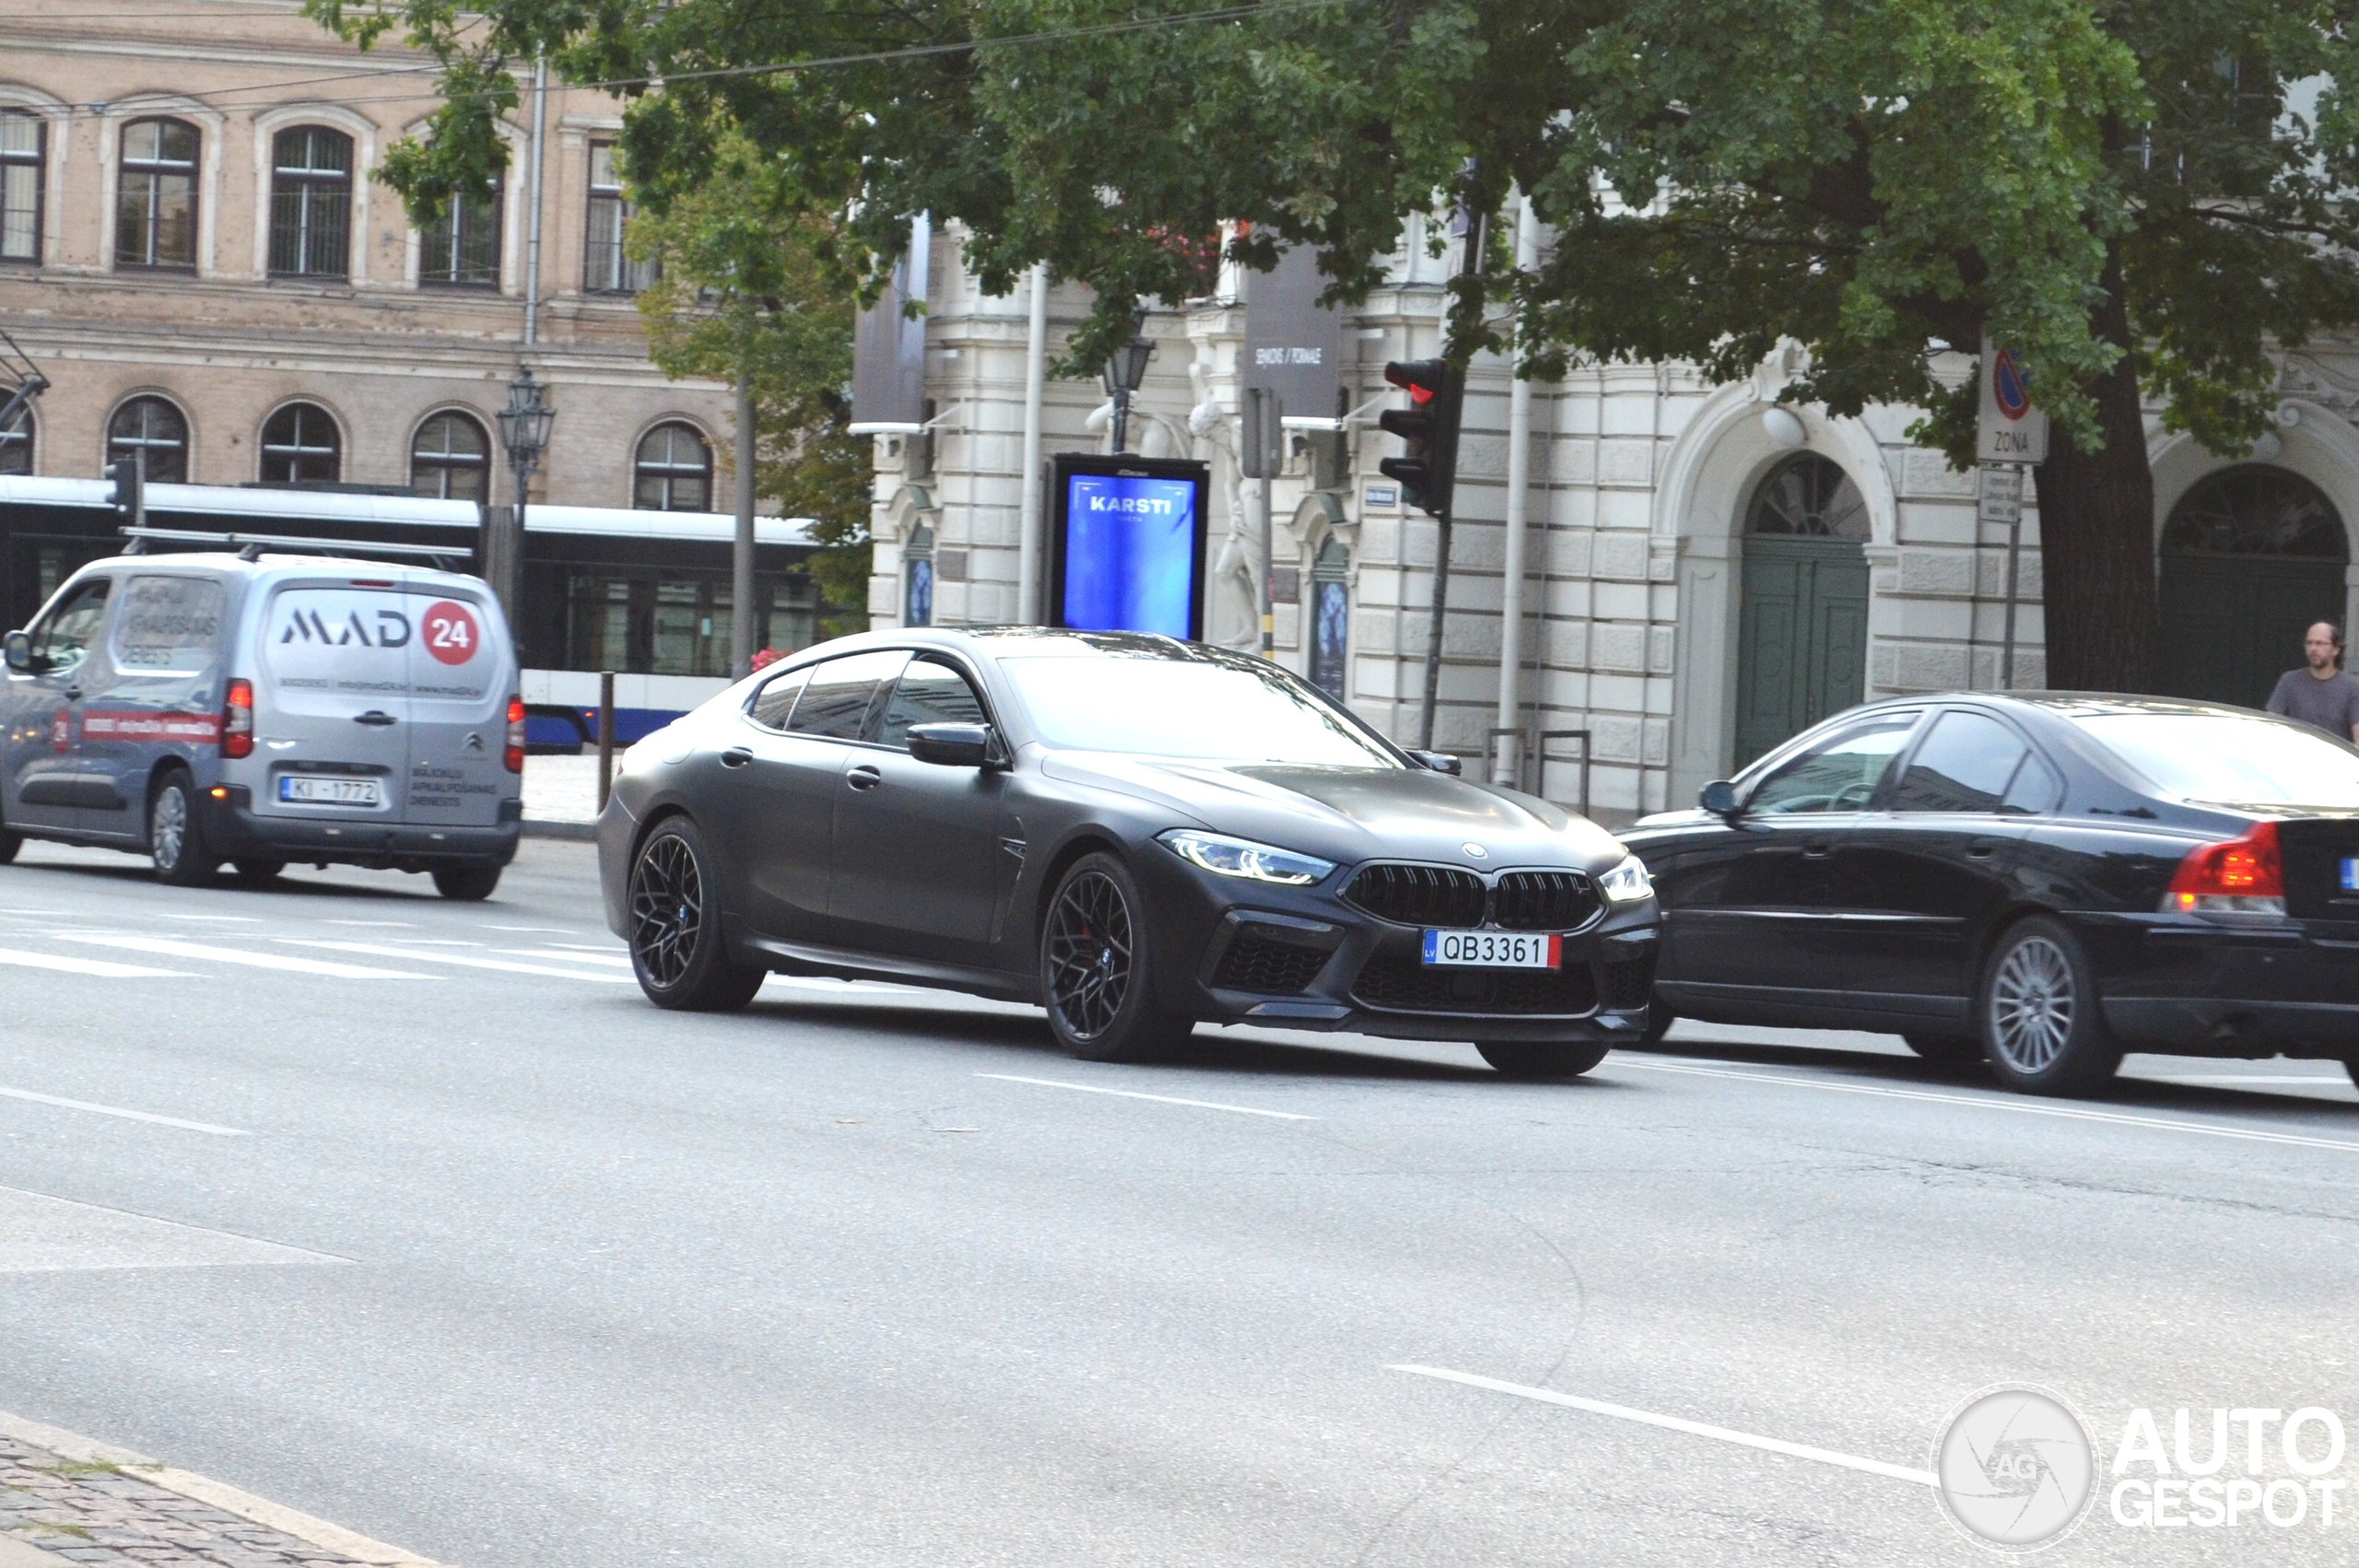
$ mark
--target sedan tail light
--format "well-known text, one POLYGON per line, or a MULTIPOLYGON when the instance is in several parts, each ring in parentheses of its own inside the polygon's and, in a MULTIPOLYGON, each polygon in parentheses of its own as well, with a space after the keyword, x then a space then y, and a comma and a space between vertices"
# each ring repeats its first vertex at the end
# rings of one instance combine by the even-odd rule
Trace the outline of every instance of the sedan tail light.
POLYGON ((233 759, 251 756, 254 746, 253 696, 252 683, 244 678, 234 678, 226 683, 219 746, 221 756, 233 759))
POLYGON ((526 740, 526 708, 520 696, 512 696, 507 706, 507 729, 504 760, 507 771, 522 774, 524 761, 526 740))
POLYGON ((2279 915, 2284 914, 2284 884, 2276 823, 2261 821, 2238 838, 2200 846, 2186 856, 2169 885, 2161 907, 2166 913, 2236 913, 2279 915))

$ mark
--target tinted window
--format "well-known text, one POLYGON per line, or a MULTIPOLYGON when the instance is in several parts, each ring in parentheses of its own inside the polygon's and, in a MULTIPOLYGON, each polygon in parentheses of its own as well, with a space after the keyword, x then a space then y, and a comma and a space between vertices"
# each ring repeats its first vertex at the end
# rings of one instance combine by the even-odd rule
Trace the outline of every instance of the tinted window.
POLYGON ((2063 785, 2055 771, 2035 753, 2026 755, 2000 807, 2001 813, 2044 815, 2057 810, 2061 802, 2063 785))
POLYGON ((1001 660, 1042 739, 1053 746, 1080 750, 1211 759, 1395 768, 1406 766, 1285 672, 1262 661, 1146 653, 1077 657, 1024 656, 1001 660))
POLYGON ((2029 748, 2008 726, 1986 715, 1963 711, 1943 713, 1916 752, 1892 799, 1892 810, 1904 812, 1986 813, 1997 810, 2029 748))
POLYGON ((47 660, 46 670, 59 673, 79 665, 96 637, 104 616, 111 579, 100 578, 84 583, 31 631, 30 649, 37 661, 47 660))
POLYGON ((1913 712, 1884 717, 1841 731, 1785 764, 1755 788, 1744 803, 1748 812, 1771 815, 1864 811, 1891 760, 1902 748, 1919 716, 1913 712))
POLYGON ((2138 712, 2067 714, 2084 732, 2166 793, 2194 800, 2240 804, 2295 804, 2345 808, 2359 807, 2359 752, 2304 725, 2266 718, 2209 713, 2138 712))
POLYGON ((796 699, 804 689, 811 673, 808 666, 781 674, 757 689, 750 708, 751 715, 755 721, 774 730, 786 730, 796 699))
POLYGON ((812 668, 809 682, 794 708, 789 728, 793 732, 826 738, 858 739, 878 688, 893 678, 910 657, 904 652, 878 652, 851 655, 821 662, 812 668))
POLYGON ((882 721, 878 739, 886 745, 907 748, 909 729, 913 725, 944 722, 985 723, 987 715, 970 685, 958 670, 921 658, 911 661, 897 684, 882 721))

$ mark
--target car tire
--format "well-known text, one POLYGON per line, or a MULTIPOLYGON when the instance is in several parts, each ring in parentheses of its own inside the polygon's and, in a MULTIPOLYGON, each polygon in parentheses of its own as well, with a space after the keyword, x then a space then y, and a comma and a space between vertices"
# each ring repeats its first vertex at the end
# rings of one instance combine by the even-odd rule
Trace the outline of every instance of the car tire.
POLYGON ((1646 1024, 1637 1042, 1642 1047, 1650 1048, 1661 1046, 1676 1016, 1657 994, 1651 998, 1646 1024))
POLYGON ((1976 1013, 1986 1060, 2001 1083, 2019 1092, 2049 1095, 2083 1095, 2098 1092, 2117 1072, 2124 1051, 2105 1023, 2099 993, 2079 941, 2066 926, 2049 917, 2025 919, 2003 932, 1988 960, 1977 996, 1976 1013))
POLYGON ((2359 1087, 2359 1052, 2344 1057, 2343 1061, 2347 1072, 2352 1079, 2355 1087, 2359 1087))
POLYGON ((474 902, 485 900, 495 891, 501 878, 503 868, 496 865, 475 865, 441 868, 432 872, 432 880, 439 894, 447 900, 461 902, 474 902))
POLYGON ((1525 1080, 1548 1080, 1578 1077, 1601 1064, 1612 1047, 1604 1042, 1476 1042, 1476 1049, 1488 1065, 1505 1077, 1525 1080))
POLYGON ((644 994, 659 1007, 675 1011, 734 1012, 747 1006, 769 976, 767 968, 735 963, 727 951, 714 859, 690 818, 677 816, 664 820, 643 842, 633 859, 628 892, 630 926, 628 942, 634 972, 644 994))
POLYGON ((1931 1064, 1951 1068, 1966 1068, 1979 1066, 1985 1059, 1984 1047, 1977 1037, 1920 1034, 1904 1034, 1903 1039, 1912 1052, 1931 1064))
POLYGON ((0 827, 0 864, 11 863, 16 860, 24 841, 22 835, 0 827))
POLYGON ((261 888, 271 885, 286 870, 286 861, 271 860, 241 859, 232 862, 235 880, 242 886, 249 888, 261 888))
POLYGON ((1126 864, 1109 853, 1086 854, 1065 872, 1050 898, 1041 930, 1039 992, 1053 1034, 1065 1051, 1080 1059, 1109 1062, 1143 1062, 1175 1052, 1192 1032, 1193 1020, 1159 1010, 1154 1000, 1149 919, 1145 901, 1126 864))
POLYGON ((194 886, 209 883, 218 871, 220 860, 207 849, 198 814, 195 788, 188 773, 177 770, 166 773, 153 790, 148 807, 148 846, 156 879, 168 885, 194 886))

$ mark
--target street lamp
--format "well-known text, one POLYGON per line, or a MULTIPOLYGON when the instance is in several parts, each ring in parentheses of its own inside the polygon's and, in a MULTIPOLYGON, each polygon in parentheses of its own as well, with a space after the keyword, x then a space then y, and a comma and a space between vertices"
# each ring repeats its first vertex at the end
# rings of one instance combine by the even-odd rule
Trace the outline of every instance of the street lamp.
POLYGON ((545 384, 537 381, 527 366, 511 384, 509 406, 496 415, 501 441, 515 480, 515 501, 504 518, 496 521, 486 563, 487 575, 513 631, 519 621, 522 558, 525 510, 530 483, 547 444, 556 412, 544 401, 545 384))
POLYGON ((1133 338, 1109 357, 1102 374, 1104 389, 1112 400, 1114 410, 1111 427, 1112 451, 1119 453, 1125 449, 1130 400, 1142 385, 1155 345, 1142 334, 1145 310, 1135 311, 1133 338))

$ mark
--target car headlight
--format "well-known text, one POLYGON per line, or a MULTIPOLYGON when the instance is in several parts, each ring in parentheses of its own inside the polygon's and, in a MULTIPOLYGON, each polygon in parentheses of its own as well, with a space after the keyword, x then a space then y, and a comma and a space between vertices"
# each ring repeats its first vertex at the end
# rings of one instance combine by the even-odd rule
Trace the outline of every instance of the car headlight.
POLYGON ((1620 863, 1598 878, 1598 885, 1608 902, 1618 904, 1636 902, 1652 896, 1653 889, 1650 876, 1643 863, 1636 855, 1629 855, 1620 863))
POLYGON ((1288 886, 1302 886, 1318 883, 1335 869, 1334 862, 1244 840, 1191 830, 1173 830, 1161 835, 1158 841, 1197 868, 1217 874, 1288 886))

